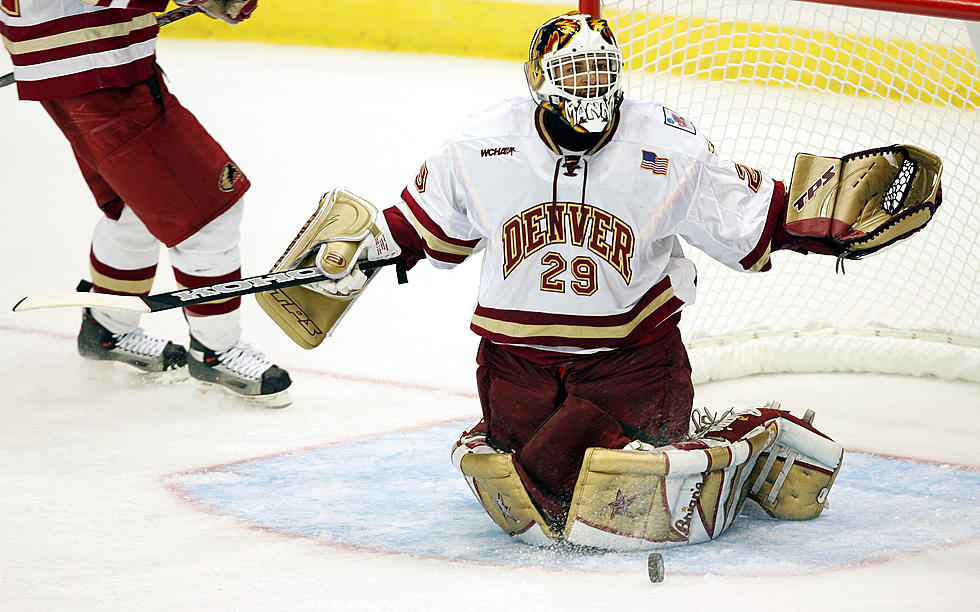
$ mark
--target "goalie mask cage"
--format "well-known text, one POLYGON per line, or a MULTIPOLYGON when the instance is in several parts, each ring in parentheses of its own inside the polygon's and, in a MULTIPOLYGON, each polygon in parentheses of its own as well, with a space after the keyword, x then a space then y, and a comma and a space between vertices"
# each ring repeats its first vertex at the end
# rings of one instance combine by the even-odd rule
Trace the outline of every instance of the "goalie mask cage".
POLYGON ((720 157, 767 171, 769 175, 788 182, 797 152, 834 156, 895 143, 915 144, 935 152, 943 158, 943 205, 929 225, 909 239, 864 260, 845 262, 845 274, 835 273, 835 260, 826 256, 775 252, 772 271, 750 275, 729 270, 690 247, 684 248, 698 268, 698 301, 681 320, 698 382, 769 372, 853 371, 929 375, 980 382, 980 153, 980 76, 974 44, 980 44, 979 2, 975 0, 833 0, 833 4, 794 0, 605 0, 580 3, 580 9, 609 20, 624 51, 627 97, 659 102, 692 122, 714 144, 720 157))

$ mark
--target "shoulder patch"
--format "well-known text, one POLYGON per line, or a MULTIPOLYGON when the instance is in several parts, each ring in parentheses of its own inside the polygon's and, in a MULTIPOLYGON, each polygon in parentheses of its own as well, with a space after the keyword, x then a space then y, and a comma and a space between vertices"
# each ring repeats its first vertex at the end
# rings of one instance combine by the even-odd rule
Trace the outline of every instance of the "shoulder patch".
POLYGON ((427 165, 425 161, 422 165, 420 170, 415 179, 415 187, 419 193, 425 193, 426 183, 428 174, 427 165))
POLYGON ((665 124, 693 134, 697 134, 695 126, 673 111, 665 107, 664 106, 665 124))

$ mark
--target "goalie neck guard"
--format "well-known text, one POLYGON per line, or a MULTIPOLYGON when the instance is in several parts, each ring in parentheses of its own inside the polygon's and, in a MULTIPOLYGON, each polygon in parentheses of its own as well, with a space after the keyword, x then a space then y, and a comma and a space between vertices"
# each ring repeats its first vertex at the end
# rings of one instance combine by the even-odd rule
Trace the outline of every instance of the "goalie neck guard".
POLYGON ((536 31, 530 47, 529 59, 525 64, 525 72, 531 94, 543 108, 556 114, 578 133, 601 133, 608 129, 622 100, 622 54, 611 29, 606 21, 581 13, 568 13, 549 20, 536 31))

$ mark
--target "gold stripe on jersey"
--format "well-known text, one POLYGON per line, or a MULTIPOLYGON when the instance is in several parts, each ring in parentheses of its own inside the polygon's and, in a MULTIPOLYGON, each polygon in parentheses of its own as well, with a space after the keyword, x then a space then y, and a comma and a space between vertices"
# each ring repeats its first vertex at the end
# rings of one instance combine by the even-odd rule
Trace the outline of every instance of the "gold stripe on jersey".
MULTIPOLYGON (((547 337, 601 339, 618 339, 625 338, 637 328, 644 320, 674 297, 673 288, 668 286, 631 320, 624 324, 613 326, 597 326, 562 324, 525 324, 497 319, 475 314, 472 318, 472 324, 491 332, 511 337, 531 339, 538 337, 547 337)), ((554 317, 560 318, 561 314, 554 317)))
POLYGON ((432 251, 469 257, 474 253, 474 247, 469 247, 453 244, 445 241, 429 231, 425 227, 415 215, 410 206, 406 207, 407 217, 410 222, 418 233, 423 239, 427 247, 432 251))
POLYGON ((769 262, 771 250, 771 242, 766 248, 762 255, 754 264, 750 266, 747 270, 753 272, 758 272, 769 262))
POLYGON ((13 55, 23 54, 59 48, 81 43, 123 36, 135 31, 156 25, 156 17, 152 12, 135 17, 127 22, 79 29, 40 38, 16 42, 3 37, 3 42, 8 51, 13 55))
POLYGON ((99 273, 95 268, 90 266, 90 271, 92 279, 92 283, 97 286, 103 288, 116 292, 133 295, 147 294, 152 288, 154 277, 143 280, 121 280, 99 273))

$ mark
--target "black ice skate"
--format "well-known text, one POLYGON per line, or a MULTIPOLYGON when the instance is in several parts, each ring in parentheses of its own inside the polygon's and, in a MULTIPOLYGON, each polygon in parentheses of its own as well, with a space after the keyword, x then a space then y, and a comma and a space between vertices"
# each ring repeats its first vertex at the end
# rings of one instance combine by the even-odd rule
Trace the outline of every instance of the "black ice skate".
POLYGON ((248 343, 240 341, 234 346, 220 353, 213 351, 191 336, 188 363, 189 374, 202 383, 217 385, 237 396, 266 407, 281 408, 289 405, 291 400, 286 389, 291 385, 291 380, 287 372, 266 359, 264 355, 251 347, 248 343))
POLYGON ((83 312, 82 322, 77 341, 79 355, 87 359, 118 361, 135 367, 146 372, 162 372, 183 367, 187 362, 187 353, 184 347, 165 340, 147 336, 142 328, 137 328, 124 334, 114 334, 95 320, 90 309, 85 308, 83 312))

